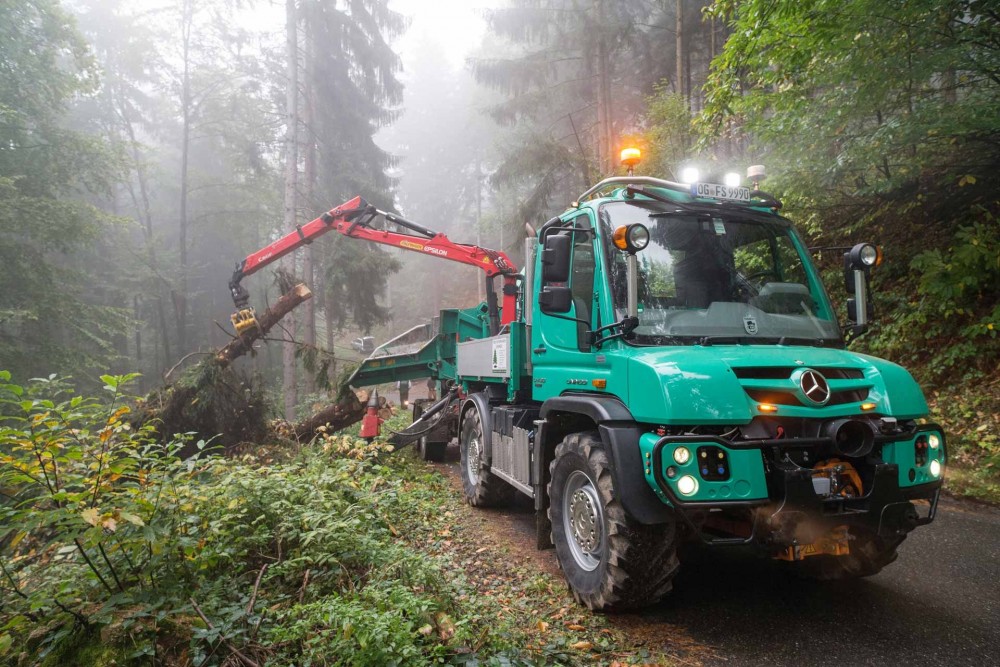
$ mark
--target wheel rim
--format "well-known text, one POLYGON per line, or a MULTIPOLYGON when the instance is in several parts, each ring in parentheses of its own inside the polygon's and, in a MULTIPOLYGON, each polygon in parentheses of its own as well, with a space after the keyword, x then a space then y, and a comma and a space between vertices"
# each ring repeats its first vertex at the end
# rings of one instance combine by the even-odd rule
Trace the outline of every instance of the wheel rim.
POLYGON ((605 549, 606 534, 603 508, 596 488, 590 478, 581 471, 573 471, 568 478, 562 500, 563 526, 572 555, 577 565, 587 571, 594 571, 600 563, 605 549))
POLYGON ((470 438, 467 445, 466 467, 470 482, 474 485, 478 484, 480 475, 482 448, 480 434, 475 432, 470 434, 470 438))

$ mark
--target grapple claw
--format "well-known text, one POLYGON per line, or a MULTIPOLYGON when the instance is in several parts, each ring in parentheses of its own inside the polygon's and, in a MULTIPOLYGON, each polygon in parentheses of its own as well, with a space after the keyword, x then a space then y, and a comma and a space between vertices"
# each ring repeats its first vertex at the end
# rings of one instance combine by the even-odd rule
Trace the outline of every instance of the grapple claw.
POLYGON ((255 311, 252 307, 248 307, 239 310, 235 313, 231 315, 231 321, 238 335, 241 335, 247 331, 258 326, 255 315, 255 311))

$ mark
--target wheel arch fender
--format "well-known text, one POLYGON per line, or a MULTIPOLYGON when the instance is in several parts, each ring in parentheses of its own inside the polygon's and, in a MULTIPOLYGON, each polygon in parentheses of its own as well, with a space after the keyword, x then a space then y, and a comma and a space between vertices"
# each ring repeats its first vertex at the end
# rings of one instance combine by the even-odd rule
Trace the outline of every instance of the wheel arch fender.
POLYGON ((470 393, 463 401, 459 412, 460 418, 458 428, 459 438, 461 439, 466 418, 466 414, 469 408, 475 408, 478 412, 480 417, 483 433, 483 442, 485 458, 488 463, 492 461, 492 432, 491 413, 489 405, 489 399, 485 392, 470 393))
MULTIPOLYGON (((578 394, 550 398, 542 404, 539 414, 539 427, 536 439, 539 455, 534 457, 534 479, 547 481, 549 465, 554 455, 555 448, 568 433, 596 429, 607 452, 616 494, 627 513, 643 524, 659 524, 672 521, 672 509, 658 498, 644 476, 644 466, 639 445, 641 430, 625 404, 615 396, 578 394)), ((540 504, 536 498, 536 508, 540 504)))

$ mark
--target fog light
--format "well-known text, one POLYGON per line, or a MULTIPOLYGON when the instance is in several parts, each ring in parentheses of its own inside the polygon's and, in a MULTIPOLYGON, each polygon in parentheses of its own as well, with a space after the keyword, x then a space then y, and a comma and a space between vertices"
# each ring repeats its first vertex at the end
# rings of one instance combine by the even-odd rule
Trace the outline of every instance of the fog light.
POLYGON ((931 476, 936 478, 940 477, 942 470, 941 463, 937 460, 932 460, 929 467, 931 476))
POLYGON ((677 483, 678 490, 682 495, 689 496, 694 494, 698 488, 698 482, 693 476, 687 475, 680 478, 677 483))
POLYGON ((673 457, 676 463, 680 465, 686 464, 690 459, 690 451, 685 447, 679 447, 673 451, 673 457))
POLYGON ((928 439, 929 445, 931 449, 938 449, 940 445, 940 437, 936 434, 930 434, 928 439))

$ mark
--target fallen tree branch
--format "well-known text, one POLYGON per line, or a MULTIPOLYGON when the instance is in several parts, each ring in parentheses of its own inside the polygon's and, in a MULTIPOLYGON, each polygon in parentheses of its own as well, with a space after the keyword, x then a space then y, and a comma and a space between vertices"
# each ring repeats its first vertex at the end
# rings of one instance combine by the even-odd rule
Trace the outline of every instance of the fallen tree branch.
MULTIPOLYGON (((259 664, 244 654, 227 639, 220 636, 221 640, 230 650, 234 654, 241 659, 244 663, 250 667, 260 667, 259 664)), ((190 597, 189 600, 197 614, 210 630, 215 630, 214 626, 205 615, 193 597, 190 597)))
POLYGON ((181 366, 186 361, 193 356, 204 355, 211 355, 211 352, 194 351, 186 355, 182 358, 163 375, 163 380, 165 383, 169 381, 169 378, 177 368, 181 366))
POLYGON ((257 597, 262 578, 268 567, 268 564, 264 564, 261 568, 256 578, 251 597, 247 606, 246 611, 248 615, 252 613, 257 597))

